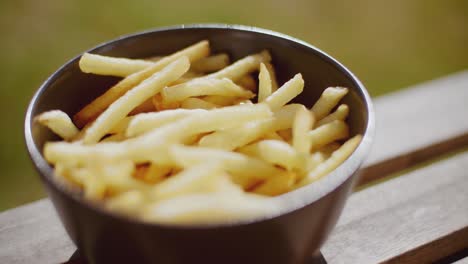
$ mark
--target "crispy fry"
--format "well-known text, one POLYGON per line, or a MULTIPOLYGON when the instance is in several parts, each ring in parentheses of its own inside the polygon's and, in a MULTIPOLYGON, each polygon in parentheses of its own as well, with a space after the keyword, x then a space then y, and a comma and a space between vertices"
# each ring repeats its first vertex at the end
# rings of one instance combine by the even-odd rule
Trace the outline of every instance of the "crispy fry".
POLYGON ((224 79, 197 79, 191 82, 182 84, 176 86, 168 87, 164 88, 161 93, 164 103, 169 103, 180 102, 187 98, 192 97, 208 95, 218 95, 235 97, 246 98, 250 98, 255 95, 251 92, 246 90, 241 87, 234 84, 231 80, 223 78, 224 79))
POLYGON ((284 171, 265 162, 239 153, 216 149, 197 147, 179 146, 175 145, 175 146, 170 147, 169 151, 172 158, 179 166, 188 167, 205 162, 208 160, 222 164, 224 169, 231 174, 234 182, 242 186, 246 189, 265 179, 274 175, 278 175, 284 171))
POLYGON ((141 71, 128 76, 105 92, 105 93, 97 98, 78 112, 73 118, 76 125, 80 128, 92 120, 96 119, 98 115, 102 112, 115 101, 129 90, 136 86, 143 81, 164 68, 171 63, 185 56, 189 58, 190 62, 193 62, 208 55, 210 50, 208 41, 201 41, 187 48, 177 52, 158 61, 152 66, 141 71))
POLYGON ((297 96, 297 95, 301 93, 304 87, 304 81, 301 74, 296 74, 292 79, 287 82, 272 94, 266 98, 264 102, 269 105, 272 110, 274 111, 280 108, 297 96))
POLYGON ((266 98, 270 96, 272 92, 272 83, 269 72, 265 65, 262 62, 260 66, 259 81, 258 102, 263 102, 266 98))
POLYGON ((42 125, 47 127, 51 130, 56 134, 66 140, 70 140, 77 136, 79 132, 75 125, 73 123, 68 115, 62 111, 58 110, 52 110, 42 113, 34 119, 42 125))
POLYGON ((310 131, 309 133, 310 141, 311 139, 312 151, 313 151, 334 141, 347 138, 349 135, 349 129, 347 125, 342 121, 336 120, 334 121, 310 131))
POLYGON ((319 165, 313 170, 299 183, 299 187, 306 185, 318 180, 326 175, 335 169, 349 157, 357 147, 362 139, 362 135, 356 135, 343 144, 339 149, 334 152, 331 157, 324 162, 319 165))
POLYGON ((271 60, 271 56, 268 51, 263 51, 260 53, 256 54, 245 57, 237 61, 223 69, 217 72, 208 75, 203 78, 214 78, 219 79, 226 78, 230 79, 235 82, 247 74, 254 71, 259 69, 260 63, 264 62, 268 62, 271 60))
POLYGON ((290 170, 297 166, 297 153, 295 149, 291 147, 288 143, 282 141, 276 140, 262 140, 253 144, 245 146, 239 149, 240 153, 263 160, 269 163, 283 167, 288 170, 290 170))
POLYGON ((236 83, 237 84, 247 90, 254 92, 257 90, 257 84, 253 77, 249 74, 247 74, 239 79, 236 83))
POLYGON ((203 100, 210 103, 214 104, 218 106, 228 106, 238 104, 240 99, 235 97, 226 96, 216 95, 208 95, 210 96, 205 96, 201 99, 203 100))
POLYGON ((133 109, 129 114, 130 115, 134 115, 142 113, 152 112, 156 110, 156 109, 152 101, 152 98, 150 98, 148 99, 133 109))
POLYGON ((332 113, 326 116, 318 122, 316 123, 315 127, 319 127, 323 125, 331 122, 337 120, 345 121, 349 113, 349 108, 347 105, 343 104, 342 104, 332 113))
POLYGON ((132 74, 154 65, 153 62, 137 59, 133 59, 113 57, 105 56, 96 54, 84 53, 81 57, 79 62, 79 66, 82 72, 87 73, 91 73, 101 75, 108 75, 112 76, 125 77, 132 74))
POLYGON ((207 101, 199 98, 194 98, 188 98, 181 102, 181 108, 186 109, 203 109, 207 110, 216 108, 220 107, 220 106, 207 101))
POLYGON ((276 76, 275 70, 272 64, 270 63, 265 63, 266 69, 268 70, 271 82, 272 88, 272 92, 276 91, 279 88, 276 76))
POLYGON ((297 177, 295 172, 288 171, 277 175, 275 175, 269 178, 263 183, 259 186, 252 190, 254 193, 271 196, 275 196, 291 191, 295 183, 297 177))
POLYGON ((312 128, 315 120, 314 119, 313 113, 309 111, 304 108, 299 108, 295 116, 293 125, 292 130, 292 144, 294 148, 298 153, 303 154, 308 154, 311 148, 312 143, 311 138, 308 133, 312 128))
POLYGON ((318 100, 314 105, 310 111, 314 112, 315 116, 318 121, 320 120, 330 113, 331 111, 346 94, 347 94, 348 90, 347 88, 339 87, 328 87, 330 88, 326 88, 318 100))
POLYGON ((113 103, 96 120, 86 132, 83 141, 85 144, 89 144, 97 142, 114 126, 120 121, 137 106, 160 91, 164 87, 178 78, 187 71, 190 65, 188 60, 185 56, 175 61, 159 72, 156 73, 120 98, 113 103))
POLYGON ((214 55, 204 58, 203 58, 192 64, 191 69, 192 69, 197 72, 204 72, 202 73, 218 71, 222 69, 229 65, 230 61, 229 56, 225 53, 222 53, 214 55))

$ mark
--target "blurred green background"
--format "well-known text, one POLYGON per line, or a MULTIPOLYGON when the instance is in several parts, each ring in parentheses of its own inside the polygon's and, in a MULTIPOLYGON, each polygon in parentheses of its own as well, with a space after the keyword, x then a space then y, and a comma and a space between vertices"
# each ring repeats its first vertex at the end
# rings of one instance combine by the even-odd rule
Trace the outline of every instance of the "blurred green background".
POLYGON ((64 62, 91 47, 124 34, 156 27, 177 24, 210 22, 243 24, 267 28, 294 36, 309 42, 332 55, 353 71, 365 84, 374 97, 414 84, 468 68, 468 1, 408 0, 380 1, 366 0, 344 1, 279 0, 249 1, 242 0, 230 1, 158 1, 154 0, 138 1, 96 1, 86 0, 74 1, 52 0, 1 0, 0 5, 0 32, 2 37, 0 43, 0 127, 0 211, 41 198, 45 195, 36 174, 33 170, 23 144, 23 119, 27 104, 33 93, 44 80, 64 62))

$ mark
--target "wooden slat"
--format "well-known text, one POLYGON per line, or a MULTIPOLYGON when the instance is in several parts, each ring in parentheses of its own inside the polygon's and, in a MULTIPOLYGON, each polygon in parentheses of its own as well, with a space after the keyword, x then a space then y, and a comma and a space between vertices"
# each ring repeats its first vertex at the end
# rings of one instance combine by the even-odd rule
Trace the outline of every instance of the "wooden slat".
POLYGON ((322 249, 322 254, 329 263, 426 263, 430 261, 434 261, 461 250, 468 245, 468 152, 464 152, 453 157, 410 173, 356 193, 351 196, 335 230, 330 238, 322 249))
MULTIPOLYGON (((387 174, 389 170, 384 164, 392 164, 392 168, 405 168, 413 164, 418 156, 413 153, 419 153, 419 161, 431 157, 426 154, 436 155, 466 144, 466 134, 468 122, 463 122, 466 118, 463 113, 466 113, 465 98, 468 98, 468 71, 442 79, 431 82, 400 92, 379 98, 375 100, 377 124, 377 133, 373 150, 366 165, 368 169, 364 171, 368 182, 387 174), (454 144, 454 138, 458 138, 457 144, 454 144), (395 157, 405 157, 402 161, 395 157)), ((54 212, 49 200, 42 200, 35 203, 0 213, 0 263, 56 263, 64 261, 72 254, 74 247, 67 237, 54 212)), ((384 202, 399 194, 404 188, 389 193, 390 197, 386 197, 378 192, 372 198, 372 206, 350 210, 353 201, 367 195, 378 186, 365 190, 353 195, 336 231, 331 239, 332 249, 327 242, 324 255, 336 260, 340 257, 334 253, 336 249, 349 253, 354 245, 347 244, 343 241, 334 239, 338 236, 344 236, 355 235, 359 237, 360 233, 352 229, 360 230, 366 226, 368 221, 374 224, 373 228, 379 229, 376 221, 371 221, 375 215, 382 218, 382 211, 378 210, 384 202), (341 248, 347 245, 351 248, 341 248)), ((410 205, 420 205, 415 202, 397 209, 402 205, 394 200, 395 213, 408 213, 416 208, 410 205)), ((372 242, 380 247, 381 251, 386 253, 384 243, 379 242, 380 238, 372 242)), ((439 197, 435 189, 430 189, 434 194, 430 196, 436 202, 439 197)), ((396 224, 379 218, 382 223, 396 224)), ((397 256, 388 253, 387 258, 397 256)), ((454 215, 455 221, 460 216, 454 215)), ((414 240, 416 244, 421 240, 414 240)), ((429 229, 428 234, 433 234, 429 229)), ((446 199, 452 199, 449 195, 446 199)), ((424 215, 424 211, 419 212, 424 215)))
POLYGON ((42 199, 42 200, 17 208, 8 211, 4 213, 0 214, 0 263, 60 263, 68 260, 74 251, 75 247, 66 234, 54 210, 52 205, 48 199, 42 199))
POLYGON ((365 184, 439 155, 468 145, 468 107, 466 101, 468 97, 468 70, 447 77, 425 83, 391 94, 380 97, 374 100, 376 117, 376 134, 372 150, 365 164, 359 185, 365 184))

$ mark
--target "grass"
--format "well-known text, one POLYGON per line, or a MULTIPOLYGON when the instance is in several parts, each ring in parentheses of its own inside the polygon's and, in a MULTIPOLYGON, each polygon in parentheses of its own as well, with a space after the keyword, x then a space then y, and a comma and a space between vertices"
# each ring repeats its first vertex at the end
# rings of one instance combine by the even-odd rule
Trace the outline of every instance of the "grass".
POLYGON ((29 202, 44 196, 39 180, 28 159, 22 140, 22 128, 25 109, 30 98, 42 81, 68 59, 99 43, 128 33, 161 26, 177 24, 210 22, 244 24, 267 28, 295 36, 313 44, 335 57, 353 71, 366 85, 373 97, 417 83, 468 68, 468 32, 465 27, 468 23, 468 1, 455 1, 418 0, 412 1, 397 0, 384 4, 380 1, 365 0, 349 1, 310 1, 306 0, 290 1, 271 0, 247 1, 184 1, 142 1, 138 2, 117 0, 112 2, 83 0, 77 1, 42 0, 5 0, 0 2, 0 32, 3 37, 0 44, 1 72, 0 109, 2 114, 0 133, 0 211, 29 202))

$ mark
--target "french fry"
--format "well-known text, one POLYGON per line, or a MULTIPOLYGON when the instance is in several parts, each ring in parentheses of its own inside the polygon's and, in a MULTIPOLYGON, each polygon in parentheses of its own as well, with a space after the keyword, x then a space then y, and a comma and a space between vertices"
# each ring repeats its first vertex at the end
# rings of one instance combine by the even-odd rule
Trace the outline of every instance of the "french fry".
POLYGON ((288 171, 281 174, 273 176, 269 178, 263 183, 257 187, 253 189, 254 193, 265 195, 272 196, 280 195, 289 191, 293 189, 296 179, 296 172, 288 171))
POLYGON ((151 164, 142 166, 138 166, 133 174, 133 177, 142 181, 149 184, 155 184, 160 182, 164 180, 172 171, 172 167, 168 166, 162 166, 152 163, 151 164))
POLYGON ((132 137, 140 135, 145 133, 149 131, 160 127, 172 122, 197 114, 204 113, 206 110, 198 109, 171 109, 173 110, 160 111, 162 112, 145 113, 134 116, 129 122, 126 129, 126 133, 127 137, 132 137))
POLYGON ((188 98, 181 102, 181 108, 186 109, 203 109, 207 110, 217 108, 221 106, 217 105, 205 100, 197 98, 193 97, 195 98, 188 98))
POLYGON ((60 137, 66 140, 70 140, 77 136, 79 132, 75 125, 73 123, 68 115, 62 111, 58 110, 52 110, 43 113, 36 117, 35 120, 42 125, 47 127, 60 137))
POLYGON ((268 97, 266 98, 264 102, 269 105, 272 110, 274 111, 279 109, 303 91, 304 85, 304 81, 301 74, 296 74, 292 79, 287 82, 277 90, 268 97))
POLYGON ((278 84, 274 67, 273 66, 271 63, 265 63, 266 69, 268 70, 271 82, 272 88, 272 92, 276 91, 278 88, 279 87, 278 84))
POLYGON ((241 87, 234 84, 231 80, 223 78, 224 79, 197 79, 191 82, 169 87, 164 88, 161 93, 162 94, 163 102, 166 103, 180 102, 187 98, 192 97, 210 95, 218 95, 236 97, 246 98, 250 98, 255 95, 251 92, 246 90, 241 87))
POLYGON ((253 77, 249 74, 247 74, 239 79, 236 83, 237 84, 247 90, 254 92, 257 90, 257 84, 253 77))
POLYGON ((285 129, 277 131, 277 133, 285 142, 292 143, 292 129, 285 129))
POLYGON ((268 119, 266 120, 256 121, 247 123, 241 126, 235 128, 217 131, 211 134, 207 135, 200 139, 198 145, 203 147, 207 147, 220 149, 227 150, 233 150, 243 146, 258 139, 262 137, 266 134, 273 131, 273 119, 268 119))
POLYGON ((167 223, 174 223, 182 225, 193 224, 209 224, 233 222, 248 218, 255 218, 276 213, 280 208, 274 201, 258 195, 233 193, 216 193, 214 194, 195 194, 182 196, 153 203, 145 208, 142 219, 148 222, 167 223))
POLYGON ((186 169, 171 177, 153 188, 150 195, 155 199, 165 199, 177 196, 194 193, 213 192, 217 191, 217 180, 221 177, 226 176, 220 163, 202 163, 186 169))
POLYGON ((347 138, 349 135, 349 129, 347 125, 342 121, 336 120, 334 121, 322 126, 308 132, 311 142, 312 147, 312 151, 316 150, 334 141, 347 138))
POLYGON ((159 111, 174 109, 175 109, 179 108, 181 104, 180 102, 167 103, 165 103, 160 92, 152 97, 152 102, 156 110, 159 111))
POLYGON ((144 205, 146 199, 144 194, 140 191, 136 190, 131 190, 126 192, 120 193, 112 197, 105 200, 105 207, 109 210, 127 214, 132 215, 138 214, 141 209, 144 205))
POLYGON ((152 98, 149 98, 139 105, 132 110, 129 114, 130 115, 134 115, 142 113, 152 112, 156 110, 156 109, 152 101, 152 98))
POLYGON ((156 73, 133 89, 128 93, 118 99, 107 108, 96 120, 86 132, 83 141, 86 144, 90 144, 98 142, 108 131, 126 116, 137 106, 152 96, 157 93, 167 85, 183 75, 188 69, 190 65, 188 60, 185 56, 170 64, 161 71, 156 73))
POLYGON ((153 62, 137 59, 132 59, 113 57, 105 56, 96 54, 84 53, 81 57, 79 62, 79 66, 82 72, 87 73, 91 73, 99 75, 108 75, 112 76, 125 77, 132 74, 154 65, 153 62))
POLYGON ((235 82, 247 74, 259 69, 260 63, 264 62, 268 62, 271 60, 271 56, 268 51, 265 50, 258 54, 250 55, 239 60, 219 71, 205 76, 204 78, 213 78, 220 79, 225 78, 230 79, 235 82))
MULTIPOLYGON (((111 134, 116 134, 121 133, 125 134, 126 129, 127 131, 128 126, 130 123, 135 117, 136 116, 127 116, 120 121, 114 126, 110 129, 108 133, 111 134)), ((140 115, 145 114, 147 113, 143 113, 140 115)))
POLYGON ((104 138, 99 142, 119 142, 127 139, 127 138, 124 132, 118 132, 120 133, 113 134, 104 138))
POLYGON ((263 138, 263 139, 268 140, 276 140, 283 141, 283 138, 280 136, 279 136, 277 132, 269 132, 271 133, 267 133, 263 138))
POLYGON ((242 154, 234 152, 216 149, 197 147, 180 146, 174 145, 169 150, 171 156, 177 165, 186 168, 198 164, 206 162, 208 160, 222 164, 224 169, 231 174, 233 181, 247 189, 259 182, 268 178, 274 175, 278 175, 284 171, 258 159, 252 158, 242 154))
POLYGON ((325 161, 319 165, 313 170, 299 183, 299 187, 306 185, 318 180, 331 172, 347 159, 353 152, 357 147, 362 139, 362 135, 357 135, 347 141, 337 150, 325 161))
POLYGON ((264 63, 261 63, 260 66, 259 81, 258 102, 263 102, 266 98, 270 96, 272 92, 272 83, 269 72, 264 63))
POLYGON ((323 125, 331 122, 337 120, 345 121, 349 113, 349 108, 347 105, 343 104, 342 104, 332 113, 326 116, 318 122, 316 123, 315 127, 319 127, 323 125))
POLYGON ((202 73, 218 71, 222 69, 229 65, 230 61, 229 56, 225 53, 221 53, 219 54, 213 55, 199 60, 191 65, 191 69, 192 69, 197 72, 204 72, 202 73))
POLYGON ((324 155, 322 152, 317 152, 310 154, 306 162, 306 166, 305 171, 308 172, 312 171, 314 169, 326 160, 329 156, 324 155))
POLYGON ((160 71, 171 63, 183 57, 188 57, 191 63, 208 55, 210 50, 208 41, 202 41, 175 53, 160 60, 153 65, 141 71, 128 76, 105 92, 104 94, 98 97, 78 112, 73 119, 75 124, 80 128, 92 120, 93 120, 115 101, 129 90, 136 86, 144 80, 156 73, 160 71))
POLYGON ((172 164, 167 156, 163 154, 167 149, 168 145, 186 140, 196 135, 222 129, 235 127, 246 122, 271 118, 272 114, 268 106, 260 104, 258 105, 240 105, 214 109, 205 113, 191 117, 186 118, 166 125, 138 137, 133 138, 120 143, 107 142, 94 145, 84 145, 76 143, 56 142, 49 142, 44 145, 44 155, 47 161, 53 164, 57 163, 72 164, 86 164, 90 162, 101 162, 130 159, 138 163, 154 161, 160 164, 172 164))
POLYGON ((326 145, 322 147, 317 150, 318 153, 322 153, 326 159, 327 158, 330 157, 332 153, 338 149, 342 145, 337 142, 333 142, 331 143, 326 145))
POLYGON ((253 144, 245 146, 239 149, 239 152, 252 157, 260 159, 269 163, 283 167, 288 170, 292 170, 297 164, 297 153, 295 149, 291 147, 288 143, 282 141, 276 140, 262 140, 253 144))
POLYGON ((328 115, 331 111, 338 103, 348 92, 348 88, 338 87, 330 87, 326 88, 320 97, 311 109, 314 113, 317 120, 318 121, 328 115))
POLYGON ((215 95, 210 95, 208 96, 204 96, 202 99, 207 102, 214 104, 218 106, 225 106, 234 105, 238 103, 239 103, 239 98, 227 96, 215 95))
POLYGON ((295 116, 297 112, 301 109, 306 109, 304 105, 296 104, 289 104, 282 107, 274 112, 274 116, 275 120, 274 125, 276 131, 288 129, 292 127, 295 116))
POLYGON ((314 118, 313 113, 309 111, 304 108, 299 108, 296 114, 293 122, 292 133, 292 144, 294 148, 298 153, 303 154, 308 154, 311 148, 312 140, 308 133, 312 128, 314 124, 314 118))

